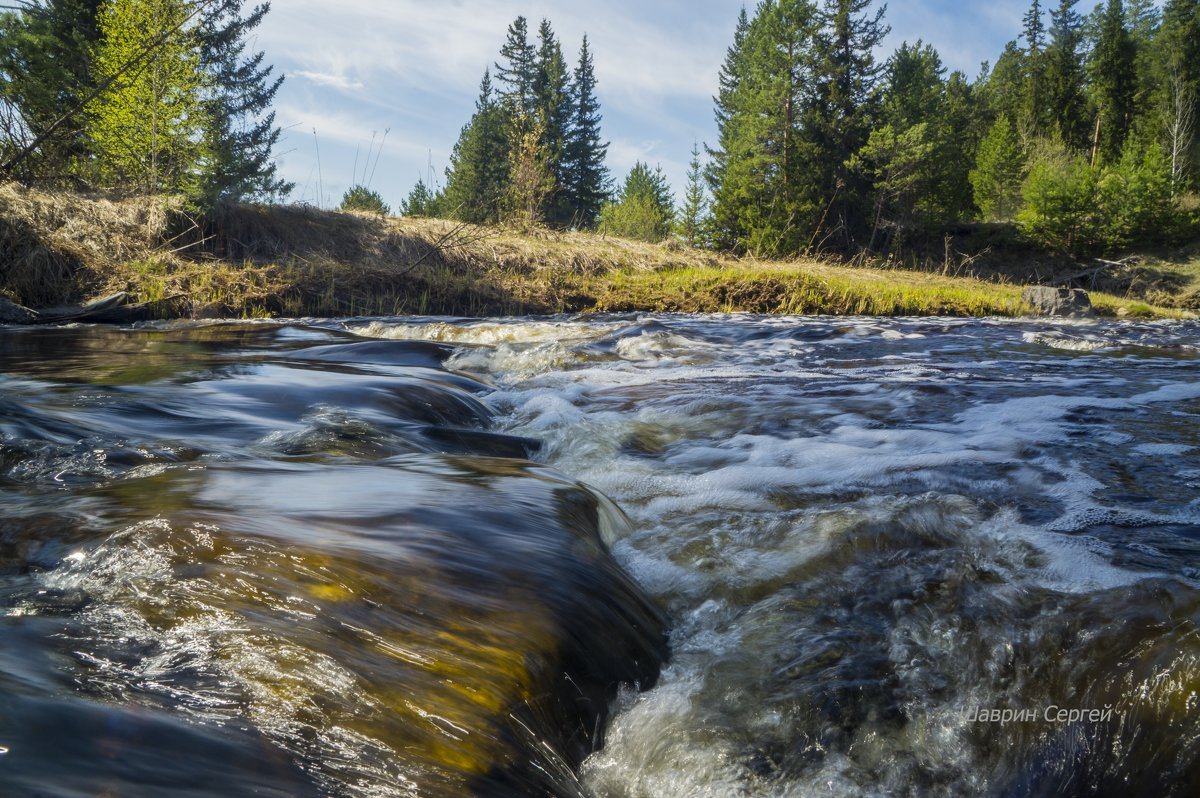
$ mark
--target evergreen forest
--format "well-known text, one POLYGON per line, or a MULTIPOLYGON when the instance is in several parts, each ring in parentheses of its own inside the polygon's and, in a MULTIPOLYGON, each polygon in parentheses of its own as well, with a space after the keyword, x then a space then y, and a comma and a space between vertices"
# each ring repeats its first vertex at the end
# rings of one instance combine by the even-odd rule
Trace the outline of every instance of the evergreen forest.
MULTIPOLYGON (((867 0, 764 0, 738 14, 713 96, 716 132, 711 141, 692 143, 687 183, 674 192, 660 167, 638 161, 626 175, 610 174, 591 41, 566 49, 547 19, 534 28, 523 15, 509 25, 493 62, 483 66, 475 105, 454 146, 443 181, 419 182, 396 209, 402 215, 443 217, 472 223, 576 229, 762 257, 826 254, 886 258, 970 228, 1001 231, 1044 249, 1077 257, 1103 256, 1195 237, 1200 219, 1200 0, 1105 0, 1090 10, 1068 0, 1045 7, 1033 0, 1011 42, 974 76, 947 69, 935 48, 924 41, 906 42, 885 57, 886 6, 867 0)), ((182 194, 204 207, 223 201, 280 201, 293 187, 277 174, 274 151, 281 136, 271 106, 283 78, 250 43, 270 4, 239 0, 13 0, 0 14, 0 177, 32 184, 52 182, 89 189, 182 194)), ((345 209, 391 212, 377 192, 354 185, 343 200, 345 209)))

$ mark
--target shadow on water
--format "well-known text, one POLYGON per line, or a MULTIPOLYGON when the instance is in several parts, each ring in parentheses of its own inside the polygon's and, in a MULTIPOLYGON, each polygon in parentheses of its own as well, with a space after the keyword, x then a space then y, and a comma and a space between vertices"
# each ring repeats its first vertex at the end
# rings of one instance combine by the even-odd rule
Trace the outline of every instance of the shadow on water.
POLYGON ((487 386, 442 367, 450 348, 426 343, 350 342, 340 334, 261 324, 138 331, 81 328, 0 333, 3 453, 0 462, 0 749, 0 783, 28 794, 62 795, 102 788, 119 795, 306 795, 583 795, 576 772, 583 758, 601 745, 608 706, 619 684, 651 686, 666 655, 663 615, 610 557, 608 545, 626 519, 610 502, 589 488, 526 460, 539 442, 487 430, 492 414, 476 397, 487 386))

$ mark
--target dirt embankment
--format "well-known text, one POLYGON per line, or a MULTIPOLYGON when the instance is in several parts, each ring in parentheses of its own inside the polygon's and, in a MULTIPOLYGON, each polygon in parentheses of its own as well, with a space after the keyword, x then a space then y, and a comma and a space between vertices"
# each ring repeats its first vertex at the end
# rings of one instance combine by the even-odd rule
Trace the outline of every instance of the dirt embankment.
MULTIPOLYGON (((232 205, 200 219, 176 200, 160 198, 115 199, 36 191, 9 184, 0 186, 0 295, 32 308, 60 304, 125 290, 157 317, 328 316, 425 314, 477 316, 608 311, 755 312, 905 315, 1018 315, 1030 311, 1020 300, 1020 283, 1059 281, 1080 265, 987 248, 981 257, 962 254, 963 243, 947 241, 944 259, 866 266, 810 259, 776 262, 729 258, 675 244, 648 244, 583 233, 474 227, 441 220, 379 218, 293 206, 232 205)), ((1143 260, 1093 271, 1093 263, 1073 283, 1104 292, 1093 296, 1100 313, 1172 316, 1200 306, 1200 252, 1189 260, 1143 260)))

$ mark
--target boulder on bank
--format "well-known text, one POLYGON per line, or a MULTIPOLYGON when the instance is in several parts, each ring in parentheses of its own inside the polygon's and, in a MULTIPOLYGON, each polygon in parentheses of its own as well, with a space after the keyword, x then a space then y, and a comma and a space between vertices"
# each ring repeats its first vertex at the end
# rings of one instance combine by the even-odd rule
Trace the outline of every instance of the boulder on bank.
POLYGON ((1022 297, 1024 302, 1035 307, 1039 315, 1076 318, 1094 316, 1094 311, 1088 294, 1085 290, 1038 286, 1025 288, 1022 297))
POLYGON ((129 294, 121 292, 80 305, 70 305, 34 310, 0 298, 0 324, 48 324, 70 322, 80 322, 126 324, 149 318, 148 303, 131 303, 129 294))
POLYGON ((29 324, 37 322, 38 314, 34 311, 3 298, 0 298, 0 324, 29 324))

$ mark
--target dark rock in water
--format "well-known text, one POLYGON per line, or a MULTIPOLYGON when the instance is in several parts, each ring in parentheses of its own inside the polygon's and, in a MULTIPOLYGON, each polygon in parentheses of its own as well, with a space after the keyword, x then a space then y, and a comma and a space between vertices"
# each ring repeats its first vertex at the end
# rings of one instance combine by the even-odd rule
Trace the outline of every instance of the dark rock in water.
POLYGON ((1041 315, 1064 317, 1089 317, 1094 315, 1089 295, 1084 290, 1039 286, 1026 288, 1022 295, 1023 301, 1034 306, 1041 315))
POLYGON ((5 299, 0 298, 0 324, 29 324, 37 322, 38 314, 34 311, 5 299))

